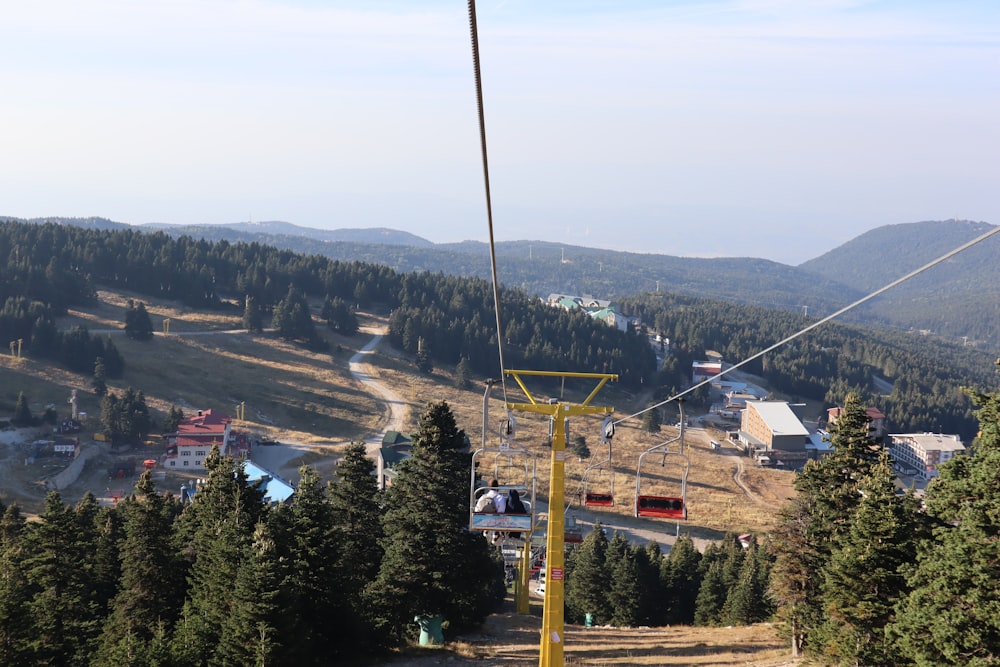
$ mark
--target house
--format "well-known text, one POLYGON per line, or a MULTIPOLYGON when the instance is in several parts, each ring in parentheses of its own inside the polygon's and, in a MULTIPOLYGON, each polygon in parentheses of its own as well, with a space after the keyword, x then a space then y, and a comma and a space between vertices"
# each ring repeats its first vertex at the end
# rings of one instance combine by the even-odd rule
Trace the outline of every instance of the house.
POLYGON ((696 361, 692 363, 692 384, 697 384, 707 380, 718 375, 722 372, 722 361, 696 361))
POLYGON ((551 307, 557 307, 566 310, 582 310, 588 313, 592 318, 626 332, 630 323, 638 329, 639 322, 633 318, 618 312, 618 306, 613 301, 598 299, 588 296, 577 296, 554 293, 545 298, 545 303, 551 307))
POLYGON ((748 451, 760 460, 766 459, 764 464, 775 464, 779 461, 796 468, 810 458, 809 441, 809 432, 791 409, 788 403, 783 401, 748 401, 741 415, 741 426, 738 437, 740 441, 748 451))
POLYGON ((176 432, 163 435, 168 446, 163 462, 164 467, 169 469, 174 468, 203 469, 205 459, 214 445, 219 448, 221 454, 242 458, 249 453, 248 440, 245 433, 232 430, 232 417, 210 410, 199 410, 196 415, 181 420, 176 432))
POLYGON ((290 483, 282 479, 273 473, 252 462, 248 461, 244 465, 244 471, 247 477, 247 481, 252 485, 257 483, 264 493, 264 501, 271 504, 287 503, 294 493, 295 489, 290 483))
MULTIPOLYGON (((866 414, 869 420, 869 434, 874 440, 881 441, 886 433, 885 416, 878 408, 872 407, 866 408, 866 414)), ((844 409, 841 407, 834 407, 827 410, 827 423, 832 427, 843 413, 844 409)))
POLYGON ((938 475, 938 467, 955 456, 965 452, 965 448, 958 435, 952 435, 929 433, 918 433, 914 434, 889 434, 889 452, 894 462, 903 472, 927 481, 938 475))

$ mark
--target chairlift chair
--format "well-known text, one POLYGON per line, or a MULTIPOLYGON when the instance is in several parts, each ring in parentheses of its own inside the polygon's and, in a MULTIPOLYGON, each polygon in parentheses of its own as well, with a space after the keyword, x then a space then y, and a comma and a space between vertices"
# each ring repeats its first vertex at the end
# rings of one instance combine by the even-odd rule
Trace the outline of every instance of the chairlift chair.
POLYGON ((537 458, 535 454, 517 446, 513 439, 515 428, 513 419, 509 417, 501 422, 499 444, 493 447, 485 446, 473 452, 470 479, 470 511, 469 528, 474 531, 503 533, 507 535, 516 534, 522 538, 533 530, 535 523, 537 458), (479 500, 493 489, 508 496, 512 490, 516 490, 527 511, 523 513, 503 513, 475 511, 479 500), (494 489, 476 475, 479 463, 493 455, 493 473, 499 484, 494 489))
POLYGON ((614 470, 612 464, 612 440, 614 433, 614 422, 609 414, 602 422, 601 441, 608 446, 607 456, 587 466, 582 474, 582 482, 584 506, 605 508, 614 506, 614 470))
POLYGON ((686 481, 690 464, 687 456, 682 453, 672 453, 667 449, 669 445, 680 440, 680 436, 653 446, 640 455, 637 466, 636 481, 636 490, 634 512, 636 517, 660 518, 682 520, 687 519, 686 490, 686 481), (680 486, 678 495, 656 494, 644 493, 642 488, 643 468, 643 458, 652 453, 660 453, 662 457, 660 466, 665 468, 668 460, 676 460, 680 468, 680 486))

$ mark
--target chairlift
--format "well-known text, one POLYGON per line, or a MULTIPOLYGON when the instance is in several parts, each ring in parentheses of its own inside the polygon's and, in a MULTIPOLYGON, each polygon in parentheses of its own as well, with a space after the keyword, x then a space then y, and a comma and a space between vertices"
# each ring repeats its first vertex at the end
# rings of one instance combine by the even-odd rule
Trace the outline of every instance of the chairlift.
POLYGON ((684 426, 683 409, 681 406, 681 431, 678 436, 653 446, 640 455, 637 464, 634 515, 638 517, 659 518, 681 520, 687 519, 686 491, 686 483, 690 462, 684 451, 684 426), (666 468, 669 457, 670 462, 676 461, 680 471, 680 481, 679 494, 675 495, 643 493, 642 483, 643 475, 643 460, 648 454, 659 453, 661 457, 660 466, 666 468), (679 442, 678 453, 669 452, 669 445, 679 442))
POLYGON ((607 444, 607 456, 592 463, 585 468, 582 477, 582 493, 585 506, 605 508, 614 506, 614 470, 612 464, 612 440, 615 428, 612 418, 609 414, 603 421, 601 431, 601 444, 607 444))
POLYGON ((689 467, 689 461, 687 455, 669 452, 667 448, 671 443, 678 441, 679 437, 656 445, 647 450, 640 455, 637 467, 636 482, 635 516, 640 517, 675 519, 687 519, 686 490, 686 483, 689 467), (675 495, 644 493, 642 488, 643 470, 643 460, 648 454, 661 453, 661 467, 666 467, 668 460, 677 460, 677 464, 680 468, 680 483, 679 494, 675 495))
POLYGON ((501 422, 499 430, 499 443, 495 446, 484 446, 474 452, 472 456, 470 483, 470 530, 486 532, 493 531, 507 535, 517 534, 520 538, 531 532, 535 525, 537 456, 517 445, 513 438, 516 430, 513 418, 509 416, 501 422), (524 506, 525 513, 506 512, 487 511, 480 503, 481 499, 492 492, 504 495, 508 500, 514 490, 524 506), (480 464, 491 456, 493 463, 493 479, 497 479, 497 486, 493 487, 476 473, 480 464))

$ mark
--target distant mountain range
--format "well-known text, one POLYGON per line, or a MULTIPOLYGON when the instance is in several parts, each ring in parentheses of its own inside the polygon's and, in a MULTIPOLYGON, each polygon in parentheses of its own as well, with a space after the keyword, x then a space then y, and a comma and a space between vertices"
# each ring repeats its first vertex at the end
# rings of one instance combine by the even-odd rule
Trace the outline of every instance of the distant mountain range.
MULTIPOLYGON (((985 222, 947 220, 883 226, 870 231, 814 259, 794 267, 767 260, 748 258, 690 258, 614 251, 538 241, 499 242, 495 246, 499 282, 543 297, 550 293, 584 294, 610 299, 643 292, 670 292, 799 311, 813 317, 824 317, 994 228, 985 222)), ((46 218, 26 222, 49 221, 96 228, 159 231, 175 236, 186 235, 211 241, 255 242, 301 253, 321 255, 343 261, 360 261, 386 265, 400 272, 427 271, 492 279, 489 245, 479 242, 439 244, 406 232, 384 228, 320 230, 277 221, 213 225, 123 224, 100 218, 46 218)), ((846 314, 843 319, 864 324, 918 331, 1000 352, 1000 233, 846 314)))

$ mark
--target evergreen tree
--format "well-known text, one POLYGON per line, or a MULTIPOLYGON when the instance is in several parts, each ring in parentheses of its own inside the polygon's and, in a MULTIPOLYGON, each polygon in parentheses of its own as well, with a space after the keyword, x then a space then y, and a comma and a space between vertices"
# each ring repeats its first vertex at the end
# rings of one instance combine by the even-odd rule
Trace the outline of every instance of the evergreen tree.
POLYGON ((94 667, 111 667, 124 664, 153 666, 159 664, 164 652, 164 629, 172 625, 178 616, 183 596, 183 582, 179 576, 181 571, 173 543, 172 523, 177 510, 172 502, 157 492, 150 471, 144 471, 135 487, 136 495, 119 503, 118 512, 124 515, 124 537, 120 548, 121 576, 117 594, 111 603, 109 616, 104 625, 94 667))
POLYGON ((249 332, 260 333, 263 329, 263 316, 258 305, 253 297, 247 295, 245 299, 245 306, 241 326, 249 332))
POLYGON ((184 418, 183 411, 179 408, 172 405, 166 418, 163 429, 165 433, 172 433, 176 432, 180 423, 184 418))
POLYGON ((256 528, 247 555, 247 561, 239 568, 233 587, 233 605, 231 613, 223 619, 221 639, 212 664, 227 667, 261 667, 284 664, 331 664, 334 655, 313 658, 302 662, 287 662, 288 653, 281 653, 282 646, 299 642, 303 634, 308 634, 315 629, 325 630, 336 619, 322 616, 304 618, 298 617, 299 624, 286 636, 280 635, 281 620, 292 611, 281 606, 279 598, 284 567, 274 538, 265 522, 259 522, 256 528))
POLYGON ((608 541, 598 522, 573 554, 573 562, 572 575, 567 577, 565 584, 565 595, 567 610, 567 620, 582 622, 587 614, 591 614, 593 622, 600 624, 609 623, 614 613, 608 596, 611 583, 606 564, 608 541))
POLYGON ((894 618, 893 607, 907 590, 901 567, 911 562, 915 554, 914 504, 896 495, 895 478, 888 452, 883 451, 878 463, 861 484, 862 496, 849 532, 833 551, 824 575, 823 596, 827 620, 817 631, 827 655, 833 655, 842 662, 870 665, 893 663, 896 653, 885 637, 885 628, 894 618))
POLYGON ((449 621, 451 632, 478 625, 499 603, 505 591, 502 563, 494 557, 484 536, 468 531, 468 481, 471 461, 464 432, 458 428, 448 403, 442 401, 430 404, 421 417, 413 441, 412 457, 401 464, 397 476, 387 494, 383 524, 385 532, 385 552, 376 581, 371 584, 367 593, 376 614, 377 629, 386 641, 397 644, 414 631, 413 619, 418 615, 440 616, 449 621))
POLYGON ((728 592, 721 614, 721 621, 727 625, 747 625, 767 620, 771 614, 771 608, 767 598, 767 583, 766 570, 762 567, 757 541, 753 539, 743 559, 738 579, 728 592))
POLYGON ((352 619, 353 606, 347 601, 344 583, 347 578, 340 556, 342 552, 335 526, 334 509, 328 498, 326 486, 313 469, 305 466, 299 469, 300 479, 288 518, 288 565, 282 585, 284 612, 295 620, 295 641, 283 648, 280 663, 301 665, 326 665, 351 647, 351 642, 357 639, 351 634, 358 626, 352 619))
POLYGON ((972 456, 959 456, 940 466, 939 475, 927 488, 925 499, 928 514, 935 521, 932 537, 919 543, 915 565, 908 573, 909 592, 898 607, 898 617, 886 629, 901 654, 921 666, 942 665, 995 665, 1000 663, 1000 542, 996 539, 1000 531, 1000 447, 1000 391, 988 394, 969 391, 979 408, 977 412, 981 430, 973 445, 972 456))
POLYGON ((640 619, 641 585, 639 568, 635 554, 623 533, 616 531, 609 545, 606 561, 606 568, 610 581, 610 587, 608 591, 608 601, 611 611, 610 623, 615 626, 634 627, 638 625, 640 619))
POLYGON ((793 655, 798 655, 811 633, 826 621, 821 592, 831 554, 837 543, 848 531, 861 496, 859 485, 870 472, 878 458, 879 449, 869 434, 869 419, 856 394, 847 397, 842 415, 830 429, 833 453, 822 460, 808 462, 795 481, 796 495, 787 508, 781 511, 781 520, 774 543, 776 560, 771 580, 772 591, 778 604, 779 617, 788 631, 792 645, 793 655))
POLYGON ((81 526, 74 511, 65 505, 57 492, 49 492, 39 521, 30 525, 25 535, 25 557, 23 562, 29 595, 24 611, 30 619, 32 629, 28 644, 33 664, 54 664, 69 665, 86 664, 90 658, 91 644, 99 630, 98 620, 100 611, 89 593, 89 570, 86 566, 88 556, 84 548, 87 542, 81 531, 81 526))
POLYGON ((645 432, 652 434, 660 432, 662 421, 659 407, 652 407, 643 412, 642 427, 645 432))
POLYGON ((182 553, 191 560, 188 576, 187 594, 172 640, 173 659, 184 665, 199 666, 216 664, 218 648, 225 619, 231 614, 236 601, 233 586, 241 563, 248 557, 251 537, 264 512, 262 491, 249 485, 243 468, 230 457, 222 457, 214 446, 204 462, 208 477, 205 483, 191 504, 186 507, 180 518, 179 534, 182 540, 182 553))
POLYGON ((713 560, 703 575, 695 603, 694 624, 701 626, 706 626, 718 624, 725 601, 728 595, 723 572, 724 560, 713 560))
POLYGON ((35 664, 28 643, 34 633, 29 615, 25 613, 31 594, 24 569, 23 561, 26 555, 23 541, 26 529, 26 521, 15 504, 4 508, 0 526, 0 664, 12 667, 24 667, 35 664))
POLYGON ((467 389, 470 385, 470 379, 471 370, 469 362, 467 358, 463 356, 456 365, 455 374, 455 386, 460 389, 467 389))
POLYGON ((17 400, 11 422, 15 426, 21 427, 33 425, 34 421, 24 392, 20 390, 17 400))
POLYGON ((103 357, 96 357, 94 364, 94 370, 91 385, 96 395, 103 397, 107 391, 107 371, 103 357))
POLYGON ((585 435, 578 434, 573 437, 573 446, 572 451, 581 461, 590 457, 591 453, 587 444, 585 435))
POLYGON ((127 336, 133 340, 146 341, 153 338, 153 329, 152 322, 147 311, 144 303, 140 301, 137 303, 129 298, 126 305, 125 321, 124 328, 127 336))
POLYGON ((701 556, 689 535, 681 535, 675 542, 663 563, 661 570, 661 583, 664 594, 664 623, 672 625, 690 625, 694 622, 696 603, 701 584, 701 556))
POLYGON ((418 343, 418 348, 416 354, 416 363, 417 367, 422 373, 429 374, 433 371, 433 363, 426 343, 422 337, 418 343))
POLYGON ((377 577, 384 552, 380 543, 383 536, 381 521, 382 507, 380 503, 380 495, 375 477, 375 462, 367 455, 364 443, 356 442, 349 445, 337 467, 329 493, 334 519, 334 527, 338 534, 341 551, 340 558, 345 577, 344 584, 344 597, 355 605, 355 613, 359 618, 363 616, 362 592, 367 584, 377 577))
POLYGON ((664 597, 663 588, 660 583, 660 571, 661 563, 665 560, 658 543, 654 541, 649 541, 644 548, 636 550, 635 554, 639 576, 639 624, 649 626, 663 625, 660 600, 664 597))

